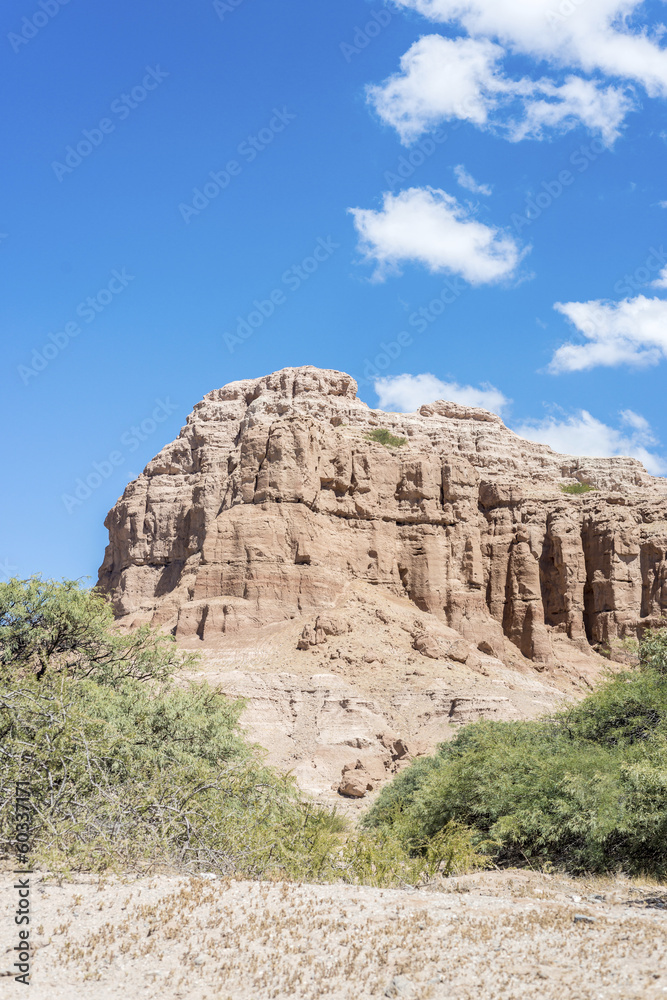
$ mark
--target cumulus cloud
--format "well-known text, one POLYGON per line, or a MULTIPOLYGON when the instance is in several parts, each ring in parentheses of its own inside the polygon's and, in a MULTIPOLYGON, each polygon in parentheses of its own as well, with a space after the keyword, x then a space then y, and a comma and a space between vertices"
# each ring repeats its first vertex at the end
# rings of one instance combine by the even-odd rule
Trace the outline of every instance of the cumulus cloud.
POLYGON ((542 420, 528 421, 511 429, 522 438, 548 445, 556 452, 583 457, 603 457, 626 456, 638 458, 651 474, 661 475, 667 472, 667 464, 661 456, 648 448, 659 444, 644 416, 629 410, 622 411, 619 416, 619 427, 612 427, 595 418, 585 409, 572 414, 559 418, 550 416, 542 420))
POLYGON ((642 85, 650 96, 667 96, 667 52, 660 44, 664 28, 658 22, 651 27, 636 17, 644 0, 572 0, 567 6, 556 0, 417 0, 393 0, 396 6, 416 10, 432 21, 460 25, 471 37, 495 39, 514 52, 565 67, 575 67, 585 72, 630 80, 642 85))
POLYGON ((456 118, 468 120, 478 125, 486 125, 490 111, 496 106, 493 91, 497 89, 494 82, 498 72, 497 65, 504 53, 501 47, 486 40, 450 39, 437 35, 430 35, 417 40, 401 58, 400 71, 381 85, 368 88, 368 96, 381 118, 396 128, 403 142, 410 142, 445 119, 456 118))
POLYGON ((488 226, 475 219, 470 210, 444 191, 428 187, 407 189, 395 195, 387 191, 383 196, 383 208, 378 210, 355 208, 349 210, 360 238, 359 245, 367 260, 376 262, 375 277, 380 280, 406 262, 422 263, 432 272, 447 272, 460 275, 473 285, 495 282, 513 276, 525 250, 521 251, 513 236, 497 228, 488 226))
POLYGON ((667 289, 667 266, 663 267, 658 276, 651 284, 653 288, 654 287, 661 289, 667 289))
POLYGON ((486 38, 447 38, 440 35, 428 35, 419 39, 401 58, 400 71, 380 85, 368 87, 368 98, 382 120, 394 127, 406 145, 447 119, 466 120, 481 128, 500 132, 513 141, 529 138, 542 138, 551 131, 562 132, 583 123, 610 145, 619 136, 622 122, 634 103, 622 90, 614 86, 603 87, 598 82, 571 75, 561 84, 547 78, 533 80, 527 77, 512 79, 506 75, 500 63, 507 53, 502 47, 486 38))
POLYGON ((407 374, 377 378, 373 384, 379 399, 379 409, 403 412, 415 412, 421 405, 442 399, 473 407, 480 407, 499 414, 509 406, 509 401, 501 391, 486 382, 479 387, 461 385, 455 382, 446 382, 429 373, 414 375, 407 374))
POLYGON ((548 368, 553 374, 588 370, 599 366, 610 367, 626 364, 636 367, 654 366, 667 356, 667 300, 641 296, 614 302, 599 300, 583 302, 556 303, 555 308, 564 315, 586 339, 585 343, 566 343, 557 349, 548 368))
POLYGON ((492 193, 492 188, 489 184, 479 183, 474 178, 466 169, 462 164, 454 166, 454 171, 456 179, 459 185, 465 189, 475 194, 480 194, 489 197, 492 193))

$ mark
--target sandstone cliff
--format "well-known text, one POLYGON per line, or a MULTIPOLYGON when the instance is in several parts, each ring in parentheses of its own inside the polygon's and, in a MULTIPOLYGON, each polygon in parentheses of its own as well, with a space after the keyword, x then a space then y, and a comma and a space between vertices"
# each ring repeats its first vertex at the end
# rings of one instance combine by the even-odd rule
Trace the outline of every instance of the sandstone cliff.
MULTIPOLYGON (((397 725, 387 700, 392 683, 399 701, 408 661, 429 665, 426 688, 441 666, 501 685, 485 696, 506 698, 517 687, 501 671, 519 671, 524 691, 542 688, 533 705, 543 707, 574 678, 577 683, 600 668, 592 646, 629 636, 658 621, 667 605, 667 481, 651 477, 635 459, 575 459, 517 437, 493 413, 440 401, 407 415, 374 411, 357 399, 355 381, 345 373, 302 367, 232 384, 208 394, 195 408, 176 441, 166 446, 124 493, 107 518, 110 539, 99 580, 126 624, 151 621, 173 631, 182 644, 201 646, 214 666, 226 663, 238 681, 238 668, 259 642, 264 673, 273 663, 272 699, 290 698, 278 676, 302 676, 312 649, 323 664, 333 658, 353 681, 380 676, 372 658, 374 627, 394 632, 378 638, 382 659, 395 674, 381 711, 386 727, 397 725), (406 442, 389 448, 368 438, 382 427, 406 442), (560 487, 580 481, 595 488, 584 496, 565 495, 560 487)), ((449 683, 446 718, 457 721, 453 702, 472 695, 460 677, 458 687, 449 683)), ((263 685, 256 678, 235 686, 230 673, 228 687, 250 696, 263 685)), ((505 715, 529 712, 510 695, 505 715)), ((375 718, 367 732, 382 726, 375 718)))
POLYGON ((392 414, 371 410, 356 398, 356 383, 346 374, 309 368, 284 370, 257 380, 234 383, 211 393, 195 407, 178 439, 165 447, 127 489, 106 520, 111 539, 100 574, 100 586, 113 595, 120 615, 150 612, 154 622, 174 622, 177 636, 215 639, 254 621, 264 623, 310 608, 326 608, 352 580, 362 580, 403 596, 471 639, 501 653, 507 639, 537 664, 552 660, 551 631, 557 630, 582 643, 635 634, 640 626, 657 620, 667 604, 667 482, 650 477, 635 459, 581 459, 554 454, 549 448, 517 438, 494 414, 441 401, 421 408, 418 414, 392 414), (408 440, 399 448, 368 441, 367 433, 380 426, 408 440), (580 497, 562 494, 560 485, 577 481, 596 487, 597 491, 580 497))

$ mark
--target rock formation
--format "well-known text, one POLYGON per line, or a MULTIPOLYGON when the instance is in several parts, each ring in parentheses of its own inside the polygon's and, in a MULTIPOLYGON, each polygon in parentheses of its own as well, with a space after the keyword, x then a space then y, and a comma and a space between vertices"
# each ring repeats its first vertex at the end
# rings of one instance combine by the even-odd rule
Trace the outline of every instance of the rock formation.
MULTIPOLYGON (((505 668, 544 685, 534 703, 545 707, 565 676, 581 678, 600 668, 592 646, 631 636, 659 621, 667 605, 667 481, 652 477, 632 458, 590 459, 559 455, 547 447, 521 439, 489 412, 440 400, 410 414, 378 412, 357 399, 357 384, 345 373, 302 366, 231 384, 208 394, 193 410, 176 441, 166 446, 127 489, 106 520, 110 538, 98 584, 112 596, 118 616, 128 625, 150 621, 172 631, 184 645, 201 647, 219 664, 229 650, 250 654, 262 635, 289 636, 292 661, 282 660, 283 676, 314 653, 321 668, 332 657, 354 678, 381 673, 379 660, 422 664, 414 673, 437 672, 439 664, 494 683, 505 668), (354 642, 353 627, 371 636, 371 618, 387 643, 354 642), (568 495, 561 488, 580 482, 593 488, 587 495, 568 495), (372 439, 381 430, 392 432, 389 446, 372 439), (366 625, 349 610, 362 602, 366 625)), ((468 718, 469 700, 488 703, 486 714, 508 718, 519 711, 507 675, 501 685, 483 693, 449 685, 445 711, 450 723, 468 718)), ((395 728, 396 718, 384 709, 358 738, 376 740, 381 729, 395 728)), ((356 766, 357 750, 335 766, 356 766)), ((285 689, 273 676, 273 694, 285 689)))
POLYGON ((177 636, 213 640, 250 624, 278 620, 305 610, 330 607, 351 580, 365 581, 407 598, 486 650, 501 654, 508 640, 537 665, 553 661, 551 634, 558 630, 579 644, 627 636, 658 620, 667 603, 667 482, 650 477, 634 458, 586 459, 563 456, 513 435, 493 413, 445 402, 423 406, 416 415, 375 412, 356 398, 356 382, 346 374, 307 367, 283 370, 263 378, 233 383, 206 396, 193 411, 177 440, 166 446, 118 501, 106 522, 111 537, 98 584, 113 596, 119 615, 143 615, 174 628, 177 636), (369 440, 369 432, 380 427, 407 441, 394 448, 369 440), (559 487, 579 481, 596 489, 585 496, 564 495, 559 487))

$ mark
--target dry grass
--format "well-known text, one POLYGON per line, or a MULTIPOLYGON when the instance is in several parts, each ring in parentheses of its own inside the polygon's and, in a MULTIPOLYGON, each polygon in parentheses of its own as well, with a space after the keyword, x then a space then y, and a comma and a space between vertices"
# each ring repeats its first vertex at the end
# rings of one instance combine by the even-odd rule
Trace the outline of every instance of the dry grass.
POLYGON ((33 998, 110 1000, 114 997, 158 997, 162 1000, 228 1000, 281 1000, 285 998, 359 1000, 382 997, 395 975, 407 976, 419 1000, 454 998, 461 1000, 514 1000, 521 998, 596 1000, 635 1000, 667 995, 667 962, 664 951, 667 910, 633 903, 666 895, 666 886, 611 879, 577 880, 517 871, 484 873, 444 881, 439 891, 420 892, 331 885, 164 878, 134 881, 83 882, 70 886, 42 885, 35 905, 44 931, 34 964, 33 998), (588 917, 591 922, 574 921, 575 915, 588 917))

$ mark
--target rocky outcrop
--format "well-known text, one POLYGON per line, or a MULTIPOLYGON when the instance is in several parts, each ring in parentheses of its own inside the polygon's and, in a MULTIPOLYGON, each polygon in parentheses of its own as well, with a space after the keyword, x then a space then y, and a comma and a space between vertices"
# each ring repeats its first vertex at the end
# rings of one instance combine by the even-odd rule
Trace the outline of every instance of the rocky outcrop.
POLYGON ((208 394, 194 409, 177 440, 166 446, 127 489, 107 518, 110 540, 98 582, 126 622, 152 621, 174 631, 183 642, 215 646, 246 630, 306 615, 298 653, 326 644, 348 627, 329 613, 353 583, 371 584, 386 594, 405 599, 438 624, 439 631, 413 636, 413 649, 424 658, 462 657, 474 667, 474 650, 505 660, 515 651, 539 669, 557 669, 564 642, 582 651, 656 623, 667 606, 667 486, 631 458, 589 459, 564 456, 514 435, 494 414, 440 400, 411 415, 373 411, 357 399, 354 379, 344 373, 307 367, 283 370, 259 379, 236 382, 208 394), (407 440, 403 446, 388 447, 369 438, 379 427, 407 440), (578 482, 595 487, 590 494, 564 495, 560 487, 578 482))
POLYGON ((338 788, 340 794, 346 796, 356 798, 364 797, 369 791, 373 791, 374 786, 370 775, 360 759, 353 764, 348 764, 343 767, 342 772, 342 778, 338 788))

